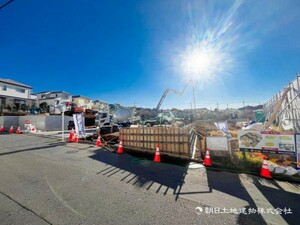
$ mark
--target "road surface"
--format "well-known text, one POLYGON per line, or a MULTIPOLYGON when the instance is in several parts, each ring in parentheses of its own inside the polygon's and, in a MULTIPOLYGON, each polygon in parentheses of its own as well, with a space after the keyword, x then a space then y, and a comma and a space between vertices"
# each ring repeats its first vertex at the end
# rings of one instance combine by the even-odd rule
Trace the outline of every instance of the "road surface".
POLYGON ((128 154, 119 155, 104 149, 96 148, 92 145, 72 143, 62 143, 59 139, 30 135, 21 135, 0 133, 0 224, 138 224, 298 224, 300 200, 300 192, 299 185, 281 181, 267 180, 252 176, 241 174, 206 170, 205 168, 191 169, 187 166, 164 163, 155 163, 147 159, 134 157, 128 154), (282 209, 281 214, 276 214, 274 209, 282 209), (261 209, 266 210, 263 214, 261 209))

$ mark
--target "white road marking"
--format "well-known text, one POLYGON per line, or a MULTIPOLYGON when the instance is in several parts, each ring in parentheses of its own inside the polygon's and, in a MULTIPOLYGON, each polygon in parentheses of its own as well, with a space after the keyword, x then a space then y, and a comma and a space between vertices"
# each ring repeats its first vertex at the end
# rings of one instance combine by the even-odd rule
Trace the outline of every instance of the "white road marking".
POLYGON ((47 177, 46 180, 46 181, 50 189, 56 198, 66 207, 76 214, 82 217, 84 217, 84 215, 83 215, 71 207, 65 200, 61 198, 59 194, 55 191, 48 181, 47 177))
POLYGON ((298 185, 294 185, 290 183, 282 181, 277 181, 276 179, 276 182, 284 191, 293 193, 298 194, 300 195, 300 187, 298 185))
MULTIPOLYGON (((241 174, 239 175, 241 182, 253 200, 257 207, 258 208, 269 209, 273 209, 271 210, 275 211, 274 207, 272 205, 259 190, 254 184, 252 178, 245 174, 241 174)), ((282 217, 280 214, 262 213, 261 215, 265 221, 268 225, 283 225, 288 224, 282 217)))

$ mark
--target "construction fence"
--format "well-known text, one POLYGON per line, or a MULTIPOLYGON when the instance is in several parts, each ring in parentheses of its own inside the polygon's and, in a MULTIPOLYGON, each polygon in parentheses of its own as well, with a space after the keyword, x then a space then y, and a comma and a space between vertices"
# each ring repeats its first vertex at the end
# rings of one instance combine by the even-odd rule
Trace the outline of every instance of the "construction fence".
POLYGON ((124 149, 125 148, 136 150, 140 150, 148 152, 155 152, 157 145, 158 145, 162 154, 167 154, 169 155, 190 158, 190 144, 189 131, 183 128, 171 127, 161 126, 163 127, 148 127, 128 128, 124 128, 120 130, 120 140, 123 140, 124 149))
POLYGON ((294 81, 290 83, 278 93, 273 96, 264 106, 264 110, 266 118, 269 119, 274 115, 275 117, 274 121, 276 125, 277 125, 285 130, 289 130, 300 131, 300 78, 299 74, 294 81))
POLYGON ((156 127, 148 127, 126 128, 122 128, 120 131, 120 140, 122 140, 124 148, 132 150, 141 151, 151 153, 155 153, 157 145, 159 146, 161 154, 175 157, 198 160, 202 161, 201 156, 201 151, 205 152, 204 151, 205 147, 205 142, 202 141, 202 138, 197 135, 193 130, 186 128, 175 127, 161 126, 156 127))

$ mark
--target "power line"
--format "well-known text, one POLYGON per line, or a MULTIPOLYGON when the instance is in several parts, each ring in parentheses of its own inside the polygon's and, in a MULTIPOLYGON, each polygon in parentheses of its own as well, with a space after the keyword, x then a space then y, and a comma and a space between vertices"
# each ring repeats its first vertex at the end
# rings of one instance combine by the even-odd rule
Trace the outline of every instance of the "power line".
POLYGON ((0 10, 4 8, 4 7, 8 5, 15 0, 10 0, 8 1, 7 2, 0 6, 0 10))

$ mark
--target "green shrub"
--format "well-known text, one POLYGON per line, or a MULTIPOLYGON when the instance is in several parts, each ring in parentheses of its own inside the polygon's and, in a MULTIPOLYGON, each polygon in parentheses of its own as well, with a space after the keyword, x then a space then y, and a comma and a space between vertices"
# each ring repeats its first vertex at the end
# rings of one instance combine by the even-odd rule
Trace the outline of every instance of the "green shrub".
POLYGON ((230 159, 229 155, 228 157, 224 156, 213 156, 212 154, 211 158, 213 166, 218 167, 223 169, 227 169, 239 171, 248 172, 259 172, 261 168, 262 162, 263 161, 261 158, 251 154, 252 153, 245 153, 245 158, 243 152, 236 152, 230 159))

